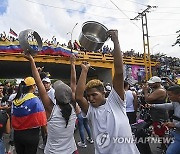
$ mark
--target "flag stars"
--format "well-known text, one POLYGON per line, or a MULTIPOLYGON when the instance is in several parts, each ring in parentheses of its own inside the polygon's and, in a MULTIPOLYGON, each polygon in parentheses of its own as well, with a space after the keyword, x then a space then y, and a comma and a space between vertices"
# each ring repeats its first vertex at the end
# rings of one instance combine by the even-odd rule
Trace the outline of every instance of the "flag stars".
POLYGON ((27 107, 29 106, 24 106, 24 110, 25 109, 29 112, 32 110, 27 107))
MULTIPOLYGON (((32 110, 27 106, 22 105, 18 107, 21 108, 22 108, 28 111, 29 112, 32 110)), ((14 106, 14 108, 19 108, 15 106, 14 106)))

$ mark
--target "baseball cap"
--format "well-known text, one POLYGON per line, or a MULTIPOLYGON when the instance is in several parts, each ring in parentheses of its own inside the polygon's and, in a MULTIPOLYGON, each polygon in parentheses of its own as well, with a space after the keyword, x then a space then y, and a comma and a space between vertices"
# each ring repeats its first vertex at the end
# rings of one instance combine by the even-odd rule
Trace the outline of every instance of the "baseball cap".
POLYGON ((26 85, 27 86, 31 86, 36 84, 34 78, 32 77, 26 77, 24 80, 24 81, 26 85))
POLYGON ((161 83, 161 79, 157 76, 154 76, 150 78, 148 82, 149 83, 151 84, 156 83, 161 83))
POLYGON ((42 82, 46 82, 51 83, 51 80, 47 77, 46 77, 42 79, 42 82))
POLYGON ((67 104, 71 102, 72 98, 72 91, 70 87, 66 84, 60 80, 56 81, 53 85, 53 87, 55 91, 55 96, 56 100, 64 104, 67 104))

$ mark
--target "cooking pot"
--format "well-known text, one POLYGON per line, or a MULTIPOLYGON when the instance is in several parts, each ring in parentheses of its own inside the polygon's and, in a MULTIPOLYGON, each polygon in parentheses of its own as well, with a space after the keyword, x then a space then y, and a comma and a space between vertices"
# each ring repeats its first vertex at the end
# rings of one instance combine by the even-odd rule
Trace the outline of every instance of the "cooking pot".
POLYGON ((30 53, 33 56, 37 54, 38 52, 42 50, 42 42, 41 38, 37 32, 33 30, 29 29, 26 30, 22 31, 21 31, 19 35, 19 42, 21 47, 24 51, 24 54, 30 53), (33 41, 31 42, 28 41, 29 37, 32 37, 33 39, 33 41), (37 42, 37 44, 36 45, 32 44, 29 43, 34 43, 34 38, 37 42))
POLYGON ((84 23, 83 22, 82 31, 79 37, 79 41, 80 45, 86 49, 86 50, 91 51, 95 51, 100 49, 108 38, 108 34, 107 33, 108 29, 103 25, 100 23, 93 21, 88 21, 84 23))

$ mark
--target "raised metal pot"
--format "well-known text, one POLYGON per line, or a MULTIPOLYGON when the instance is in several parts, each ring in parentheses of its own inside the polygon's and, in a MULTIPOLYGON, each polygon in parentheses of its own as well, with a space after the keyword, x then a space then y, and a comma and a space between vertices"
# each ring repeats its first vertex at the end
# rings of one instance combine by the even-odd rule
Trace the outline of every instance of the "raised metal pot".
POLYGON ((19 42, 21 47, 24 51, 24 54, 30 53, 33 56, 37 54, 38 52, 42 50, 42 42, 41 38, 37 32, 33 30, 29 29, 26 30, 22 31, 21 31, 19 35, 19 42), (38 46, 34 45, 33 46, 29 44, 28 38, 32 36, 33 37, 35 37, 33 38, 37 41, 37 45, 38 46))
POLYGON ((107 32, 108 30, 105 26, 100 23, 93 21, 88 21, 84 23, 83 22, 82 31, 79 37, 79 41, 80 45, 86 49, 86 50, 91 51, 96 51, 100 49, 108 38, 107 32))

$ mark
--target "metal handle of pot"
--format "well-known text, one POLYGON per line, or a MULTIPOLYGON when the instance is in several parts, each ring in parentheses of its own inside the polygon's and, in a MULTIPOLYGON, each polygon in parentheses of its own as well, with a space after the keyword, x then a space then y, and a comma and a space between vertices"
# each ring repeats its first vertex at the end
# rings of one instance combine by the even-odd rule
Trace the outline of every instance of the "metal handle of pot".
POLYGON ((19 35, 19 41, 20 45, 24 51, 25 55, 26 53, 30 53, 31 55, 35 55, 40 51, 42 50, 42 42, 41 38, 37 32, 33 30, 29 29, 23 31, 21 31, 19 35), (38 46, 37 50, 33 49, 29 43, 28 41, 29 35, 32 35, 37 42, 38 46))

